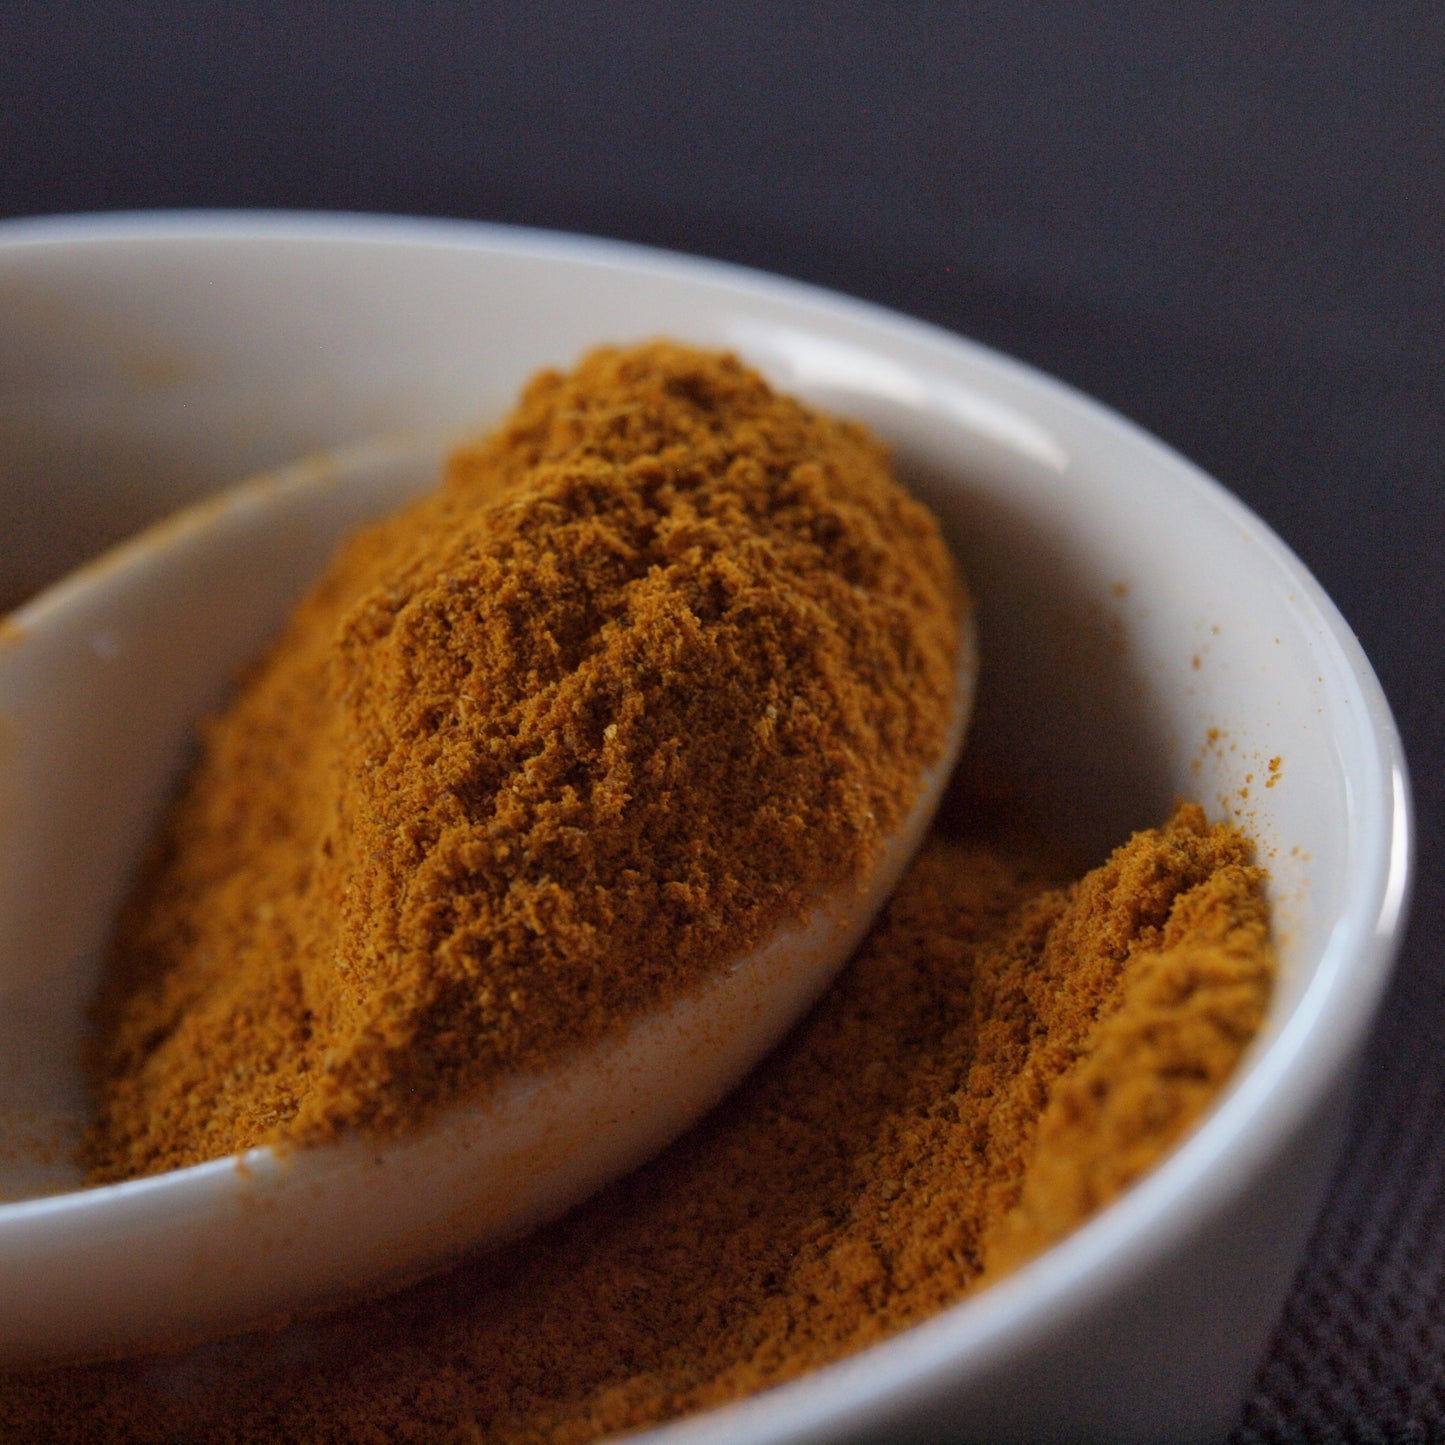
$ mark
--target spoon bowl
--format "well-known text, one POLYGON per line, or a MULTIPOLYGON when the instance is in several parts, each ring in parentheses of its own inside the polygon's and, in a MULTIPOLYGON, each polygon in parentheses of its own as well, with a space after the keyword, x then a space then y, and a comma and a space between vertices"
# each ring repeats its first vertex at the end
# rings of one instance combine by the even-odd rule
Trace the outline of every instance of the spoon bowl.
POLYGON ((925 833, 970 717, 976 668, 971 619, 964 618, 957 699, 947 749, 923 779, 913 808, 861 887, 818 900, 811 913, 685 995, 537 1075, 511 1077, 403 1139, 349 1136, 334 1144, 284 1151, 263 1148, 156 1176, 85 1190, 73 1154, 88 1109, 80 1053, 106 941, 135 864, 189 758, 195 719, 222 703, 239 670, 263 648, 345 533, 434 486, 445 448, 440 441, 400 438, 315 457, 243 484, 156 526, 60 583, 0 626, 0 1034, 0 1364, 15 1365, 157 1348, 283 1316, 417 1276, 468 1250, 497 1244, 555 1216, 661 1149, 733 1087, 819 995, 855 947, 925 833))

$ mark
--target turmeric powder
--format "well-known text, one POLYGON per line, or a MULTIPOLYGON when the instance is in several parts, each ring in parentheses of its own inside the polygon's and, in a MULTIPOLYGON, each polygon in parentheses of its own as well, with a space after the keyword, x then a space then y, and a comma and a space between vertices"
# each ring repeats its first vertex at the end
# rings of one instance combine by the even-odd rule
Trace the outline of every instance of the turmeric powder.
MULTIPOLYGON (((541 923, 595 965, 608 956, 588 901, 628 927, 655 913, 671 936, 736 948, 825 878, 856 867, 905 804, 899 778, 929 755, 946 701, 957 590, 930 522, 886 484, 848 491, 852 477, 881 477, 879 453, 861 432, 781 404, 736 363, 655 348, 595 356, 572 378, 542 377, 498 436, 454 461, 443 493, 353 543, 208 738, 202 769, 175 811, 123 923, 107 1010, 102 1119, 91 1139, 97 1177, 144 1171, 288 1130, 404 1120, 398 1084, 443 1097, 468 1076, 442 1023, 475 1025, 444 987, 359 1067, 313 1048, 366 980, 347 976, 328 1001, 306 971, 341 946, 315 924, 331 909, 379 972, 422 941, 445 966, 449 940, 473 941, 442 886, 519 855, 528 864, 501 937, 530 940, 541 923), (722 658, 699 639, 748 608, 796 700, 770 680, 762 713, 728 688, 727 668, 759 665, 740 640, 722 658), (465 869, 438 869, 413 900, 397 896, 399 864, 443 855, 437 844, 487 785, 500 797, 465 869), (615 827, 641 795, 656 878, 600 889, 579 818, 599 830, 600 861, 617 868, 615 827), (754 760, 651 727, 658 714, 690 723, 686 672, 704 676, 754 760), (443 739, 485 702, 515 722, 520 744, 481 726, 468 735, 480 761, 463 776, 443 739), (223 940, 271 991, 227 993, 205 955, 223 940), (639 666, 646 705, 629 709, 598 675, 620 656, 639 666), (617 467, 642 480, 645 517, 603 480, 617 467), (719 779, 695 843, 680 830, 706 779, 719 779), (741 764, 764 769, 745 804, 720 785, 741 764), (271 890, 237 868, 241 852, 266 848, 271 890), (790 608, 765 596, 783 568, 800 560, 790 608), (241 1102, 228 1101, 198 1047, 214 1049, 241 1102), (565 549, 590 581, 569 592, 558 563, 565 549), (304 962, 263 970, 263 941, 304 962), (382 692, 362 695, 356 680, 374 658, 382 692), (518 622, 561 591, 536 634, 518 622), (468 652, 485 633, 482 696, 468 652), (685 438, 656 448, 660 415, 685 438), (765 786, 786 789, 786 808, 766 808, 765 786), (479 506, 497 530, 467 531, 479 506), (650 593, 668 568, 676 593, 650 593)), ((1261 1023, 1274 976, 1263 875, 1239 832, 1184 804, 1072 885, 1050 844, 959 805, 942 818, 866 942, 818 1008, 730 1099, 662 1156, 536 1235, 388 1298, 170 1356, 0 1377, 0 1438, 37 1442, 585 1442, 735 1400, 861 1350, 963 1299, 1072 1231, 1149 1169, 1196 1122, 1261 1023)), ((546 1057, 547 1040, 586 1034, 585 1011, 544 1003, 515 980, 478 1045, 490 1068, 546 1057)), ((607 1003, 621 1011, 669 982, 660 950, 641 981, 612 978, 607 1003)))
POLYGON ((734 1400, 860 1350, 956 1302, 1067 1233, 1147 1170, 1193 1124, 1261 1021, 1274 971, 1262 877, 1239 833, 1186 804, 1162 828, 1138 834, 1080 883, 1060 887, 1050 848, 970 823, 937 828, 863 947, 814 1013, 738 1092, 662 1157, 534 1237, 382 1301, 165 1358, 0 1378, 0 1438, 36 1442, 371 1445, 394 1441, 581 1443, 734 1400))
POLYGON ((539 1068, 739 957, 826 892, 860 881, 942 749, 951 714, 962 590, 934 520, 892 477, 884 450, 865 432, 780 396, 736 360, 663 343, 589 356, 572 375, 542 374, 498 433, 453 455, 442 490, 353 539, 295 613, 284 636, 205 733, 202 757, 123 913, 108 973, 94 1073, 98 1105, 83 1151, 94 1183, 161 1171, 268 1142, 317 1140, 349 1125, 394 1131, 507 1073, 539 1068))

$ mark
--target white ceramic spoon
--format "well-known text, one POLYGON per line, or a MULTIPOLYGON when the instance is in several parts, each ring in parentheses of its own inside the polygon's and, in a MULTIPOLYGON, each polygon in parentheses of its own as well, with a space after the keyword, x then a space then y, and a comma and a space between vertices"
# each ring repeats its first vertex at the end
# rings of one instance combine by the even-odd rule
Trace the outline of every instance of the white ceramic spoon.
POLYGON ((239 668, 263 647, 344 533, 434 485, 443 447, 396 441, 311 460, 242 485, 144 533, 48 591, 0 627, 0 1200, 0 1275, 0 1365, 150 1349, 240 1327, 420 1274, 467 1250, 496 1243, 553 1217, 662 1148, 732 1088, 818 996, 858 942, 925 832, 971 714, 976 663, 969 623, 949 747, 921 783, 917 804, 861 893, 822 901, 811 916, 691 993, 542 1076, 511 1078, 481 1103, 455 1108, 423 1132, 397 1141, 359 1138, 279 1156, 266 1149, 136 1181, 83 1191, 70 1155, 86 1106, 78 1055, 104 943, 133 865, 189 755, 194 720, 223 699, 239 668))

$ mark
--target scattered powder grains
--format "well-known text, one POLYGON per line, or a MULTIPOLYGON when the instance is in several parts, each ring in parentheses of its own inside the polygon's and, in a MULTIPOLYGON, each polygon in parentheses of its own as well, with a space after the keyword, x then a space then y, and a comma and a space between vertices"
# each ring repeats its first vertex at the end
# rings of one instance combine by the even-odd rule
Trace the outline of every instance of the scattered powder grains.
POLYGON ((1080 882, 1061 887, 1042 847, 937 828, 858 955, 814 1013, 738 1093, 662 1157, 532 1239, 383 1301, 169 1358, 0 1379, 0 1439, 93 1442, 581 1442, 735 1399, 856 1351, 937 1311, 1056 1240, 1129 1185, 1192 1125, 1262 1020, 1273 969, 1261 875, 1239 833, 1182 804, 1162 829, 1138 834, 1080 882))
POLYGON ((541 374, 499 432, 452 457, 442 490, 350 542, 203 740, 203 755, 123 915, 100 1011, 102 1034, 93 1069, 99 1106, 85 1151, 94 1183, 162 1171, 264 1142, 316 1140, 351 1124, 392 1131, 505 1073, 538 1067, 684 988, 807 909, 820 893, 858 881, 912 802, 923 770, 940 756, 951 712, 963 592, 933 518, 894 481, 884 451, 865 431, 782 398, 735 359, 663 344, 594 353, 572 375, 541 374))

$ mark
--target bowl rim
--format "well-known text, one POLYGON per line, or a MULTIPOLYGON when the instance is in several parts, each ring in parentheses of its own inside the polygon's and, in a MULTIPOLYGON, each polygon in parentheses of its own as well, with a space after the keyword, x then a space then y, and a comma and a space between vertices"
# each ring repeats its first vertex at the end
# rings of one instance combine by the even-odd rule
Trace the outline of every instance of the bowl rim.
MULTIPOLYGON (((811 311, 820 324, 848 321, 911 344, 941 361, 951 357, 1010 380, 1046 407, 1136 452, 1248 529, 1268 565, 1281 572, 1297 595, 1294 605, 1314 624, 1365 704, 1352 713, 1361 775, 1352 796, 1352 869, 1314 975, 1275 1035, 1246 1060, 1202 1123, 1138 1184, 1044 1254, 987 1289, 857 1354, 746 1399, 662 1426, 640 1438, 804 1440, 834 1429, 880 1423, 899 1397, 925 1393, 983 1369, 1138 1277, 1229 1204, 1321 1103, 1363 1046, 1401 943, 1414 874, 1414 818, 1401 738, 1377 678, 1352 630, 1313 575, 1273 530, 1227 489, 1156 437, 1064 381, 969 338, 871 302, 745 266, 614 240, 489 222, 345 212, 198 210, 21 217, 0 221, 0 255, 40 247, 257 241, 459 249, 660 275, 759 301, 778 298, 811 311)), ((176 1172, 189 1175, 234 1171, 229 1158, 176 1172)), ((149 1191, 158 1181, 140 1180, 96 1190, 149 1191)), ((27 1207, 0 1204, 0 1223, 27 1207)))

